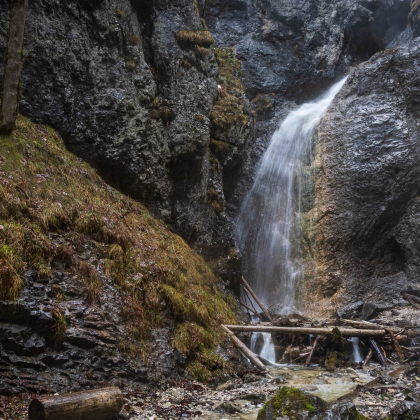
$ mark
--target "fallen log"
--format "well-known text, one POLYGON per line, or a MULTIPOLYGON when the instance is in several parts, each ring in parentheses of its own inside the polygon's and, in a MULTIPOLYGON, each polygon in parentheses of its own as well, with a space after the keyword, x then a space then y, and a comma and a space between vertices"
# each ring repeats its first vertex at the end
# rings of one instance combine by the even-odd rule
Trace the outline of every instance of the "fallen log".
POLYGON ((370 337, 369 340, 374 353, 376 357, 381 364, 381 365, 385 365, 386 364, 386 360, 384 355, 383 355, 381 350, 378 345, 374 340, 374 339, 370 337))
POLYGON ((406 294, 405 293, 404 298, 409 301, 411 305, 415 307, 416 309, 420 309, 420 305, 414 302, 414 300, 411 295, 406 294))
POLYGON ((420 298, 416 296, 409 294, 405 294, 405 296, 409 297, 416 302, 420 303, 420 298))
MULTIPOLYGON (((245 332, 267 332, 272 333, 295 334, 307 335, 312 334, 314 335, 331 333, 334 329, 329 327, 323 328, 290 327, 262 326, 253 326, 231 325, 226 325, 227 328, 232 331, 245 332)), ((374 330, 338 328, 344 337, 383 337, 388 333, 384 330, 374 330)))
POLYGON ((257 368, 267 373, 267 369, 264 365, 258 358, 258 356, 254 353, 240 341, 232 331, 224 325, 221 325, 221 327, 231 338, 231 339, 235 345, 257 368))
POLYGON ((390 335, 393 342, 396 353, 397 353, 398 360, 402 365, 404 362, 405 358, 402 351, 401 347, 398 341, 395 337, 395 335, 391 332, 390 331, 390 335))
POLYGON ((368 353, 366 357, 362 363, 362 366, 367 366, 369 363, 373 355, 373 351, 372 348, 370 348, 368 353))
POLYGON ((74 393, 55 396, 41 396, 32 400, 28 410, 28 416, 29 420, 108 420, 115 419, 120 412, 123 405, 123 398, 121 389, 114 387, 83 391, 74 393))
POLYGON ((305 366, 309 366, 313 355, 317 347, 318 343, 321 338, 321 335, 317 335, 314 342, 312 349, 309 354, 305 363, 305 366))
POLYGON ((249 311, 256 315, 257 316, 261 319, 261 315, 253 309, 251 308, 247 305, 242 302, 239 303, 249 311))
POLYGON ((401 332, 401 328, 390 326, 386 326, 380 325, 365 321, 356 321, 352 320, 342 319, 341 321, 346 324, 350 325, 359 329, 363 329, 386 330, 397 334, 401 332))
POLYGON ((249 285, 244 278, 245 277, 242 277, 242 281, 244 286, 248 291, 254 299, 257 304, 259 305, 263 312, 271 323, 273 320, 271 316, 269 314, 265 306, 258 298, 249 285))

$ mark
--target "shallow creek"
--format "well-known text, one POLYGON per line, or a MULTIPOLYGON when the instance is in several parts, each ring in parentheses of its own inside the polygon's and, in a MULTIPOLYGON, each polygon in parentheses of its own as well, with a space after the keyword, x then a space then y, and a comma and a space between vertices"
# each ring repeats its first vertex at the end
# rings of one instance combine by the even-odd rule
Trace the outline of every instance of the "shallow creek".
POLYGON ((246 380, 238 379, 233 380, 215 389, 199 384, 195 385, 191 388, 173 387, 159 393, 149 401, 142 399, 141 405, 135 397, 129 398, 131 418, 152 420, 184 418, 256 420, 259 411, 264 404, 265 399, 269 399, 278 391, 281 386, 289 386, 296 387, 319 397, 329 402, 333 402, 344 395, 351 394, 360 385, 366 387, 359 395, 352 394, 353 400, 360 412, 372 419, 383 419, 390 408, 400 399, 404 398, 402 391, 408 384, 403 378, 394 373, 399 367, 395 365, 385 368, 375 365, 360 369, 346 368, 338 369, 334 372, 329 372, 322 368, 316 367, 305 368, 297 365, 270 367, 270 377, 258 377, 251 375, 246 380), (394 381, 392 385, 377 384, 374 380, 379 376, 388 378, 390 374, 394 376, 394 381), (389 400, 385 401, 375 394, 377 388, 387 388, 387 393, 393 397, 389 400), (185 408, 185 413, 172 416, 168 413, 174 412, 181 402, 185 408))

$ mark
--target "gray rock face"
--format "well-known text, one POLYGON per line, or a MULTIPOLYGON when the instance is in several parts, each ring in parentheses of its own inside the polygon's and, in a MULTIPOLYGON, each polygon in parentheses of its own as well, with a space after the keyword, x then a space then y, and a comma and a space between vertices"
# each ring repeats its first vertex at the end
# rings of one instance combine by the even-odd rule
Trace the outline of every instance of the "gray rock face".
POLYGON ((417 233, 420 208, 418 202, 420 175, 420 124, 419 77, 420 39, 416 39, 407 45, 376 54, 373 58, 352 71, 346 84, 321 122, 319 133, 317 196, 318 221, 317 244, 318 266, 321 294, 328 297, 338 292, 336 299, 343 301, 363 295, 368 300, 378 303, 398 303, 401 298, 401 293, 408 289, 417 294, 420 289, 418 281, 420 266, 420 258, 417 233))
MULTIPOLYGON (((232 127, 229 139, 235 158, 223 162, 223 171, 215 169, 210 160, 210 116, 217 94, 218 66, 212 49, 208 49, 206 54, 198 55, 193 46, 180 45, 175 34, 185 26, 200 32, 204 28, 192 0, 158 1, 150 8, 147 2, 77 0, 68 2, 35 0, 31 2, 26 34, 21 111, 25 116, 53 127, 63 138, 70 149, 95 166, 106 180, 148 205, 156 216, 171 224, 193 246, 207 256, 214 258, 220 257, 232 244, 230 223, 226 211, 215 211, 208 190, 217 195, 217 200, 226 204, 250 153, 252 142, 248 141, 252 120, 247 127, 232 127), (229 177, 229 191, 223 188, 228 171, 229 177)), ((10 1, 0 0, 0 57, 4 53, 10 1)))

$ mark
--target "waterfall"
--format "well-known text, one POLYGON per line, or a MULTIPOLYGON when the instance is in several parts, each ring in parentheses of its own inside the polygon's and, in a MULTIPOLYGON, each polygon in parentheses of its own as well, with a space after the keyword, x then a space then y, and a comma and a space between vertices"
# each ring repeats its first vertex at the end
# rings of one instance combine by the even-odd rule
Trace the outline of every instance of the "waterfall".
POLYGON ((275 304, 286 314, 294 310, 294 288, 296 279, 303 276, 305 269, 292 261, 292 233, 299 235, 302 186, 301 177, 297 176, 301 166, 301 160, 312 156, 311 143, 316 126, 337 94, 344 84, 346 79, 342 79, 314 102, 304 104, 289 114, 272 137, 268 148, 260 161, 253 186, 244 200, 236 224, 236 233, 237 243, 243 254, 247 277, 260 299, 267 305, 275 304))
POLYGON ((253 333, 251 336, 250 350, 257 354, 257 339, 260 334, 263 338, 263 345, 260 352, 259 351, 259 356, 269 361, 269 362, 276 363, 275 349, 273 341, 270 333, 253 333))
POLYGON ((361 340, 357 337, 351 337, 347 340, 352 342, 353 350, 353 357, 352 357, 354 362, 360 362, 364 360, 361 350, 360 341, 361 340))

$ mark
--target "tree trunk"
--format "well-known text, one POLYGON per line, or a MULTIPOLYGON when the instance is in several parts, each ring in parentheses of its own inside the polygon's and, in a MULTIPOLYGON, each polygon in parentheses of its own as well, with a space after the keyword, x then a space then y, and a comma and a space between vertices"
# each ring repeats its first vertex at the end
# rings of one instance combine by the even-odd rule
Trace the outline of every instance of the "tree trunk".
POLYGON ((401 330, 401 328, 389 326, 386 326, 380 325, 365 321, 357 321, 342 319, 341 321, 346 324, 348 324, 354 327, 361 329, 386 330, 390 331, 394 333, 399 333, 401 330))
POLYGON ((0 115, 0 132, 9 133, 13 130, 18 113, 21 89, 21 77, 23 62, 23 47, 25 27, 28 8, 28 0, 12 0, 12 6, 5 60, 0 115))
POLYGON ((266 372, 268 370, 267 369, 264 365, 258 358, 256 354, 254 353, 239 340, 233 332, 226 327, 227 326, 222 325, 221 327, 231 338, 236 347, 247 357, 248 357, 251 362, 259 369, 266 372))
MULTIPOLYGON (((263 332, 276 333, 291 334, 293 333, 307 335, 312 334, 314 335, 331 333, 333 330, 333 328, 316 328, 294 327, 259 326, 226 325, 227 328, 232 331, 249 332, 263 332)), ((352 329, 338 328, 342 335, 346 337, 383 337, 388 333, 384 330, 374 330, 352 329)))
POLYGON ((321 338, 321 335, 317 335, 313 345, 312 350, 311 350, 305 363, 305 366, 309 366, 313 355, 317 347, 318 343, 321 338))
POLYGON ((371 338, 369 338, 370 343, 375 354, 375 355, 380 363, 382 364, 380 365, 384 365, 386 364, 386 360, 381 350, 376 342, 371 338))
POLYGON ((273 320, 271 316, 269 314, 265 306, 258 298, 249 285, 244 278, 245 277, 242 277, 242 281, 244 286, 249 292, 252 296, 256 302, 260 307, 270 322, 273 322, 273 320))
POLYGON ((255 315, 261 319, 261 315, 253 309, 251 308, 247 305, 242 302, 240 302, 240 304, 255 315))
POLYGON ((120 412, 123 405, 123 397, 120 389, 113 387, 100 389, 91 390, 56 396, 48 396, 42 397, 32 400, 28 410, 28 416, 29 420, 108 420, 115 419, 120 412))
POLYGON ((398 341, 395 337, 395 335, 391 332, 390 331, 390 335, 394 345, 394 347, 398 357, 398 361, 402 364, 403 364, 405 359, 400 345, 398 341))

